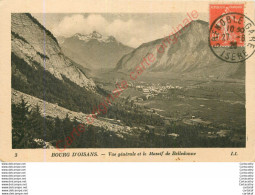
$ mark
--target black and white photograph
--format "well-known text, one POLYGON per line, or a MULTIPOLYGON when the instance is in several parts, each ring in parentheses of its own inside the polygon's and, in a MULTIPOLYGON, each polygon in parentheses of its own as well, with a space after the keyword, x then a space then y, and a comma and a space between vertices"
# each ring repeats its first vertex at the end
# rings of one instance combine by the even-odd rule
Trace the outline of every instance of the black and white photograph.
POLYGON ((135 195, 175 194, 180 195, 194 194, 199 195, 253 195, 254 185, 255 135, 255 2, 246 0, 231 1, 227 0, 218 1, 208 0, 198 1, 180 0, 24 0, 0 0, 0 120, 0 173, 1 193, 7 195, 86 194, 135 195))
POLYGON ((39 148, 56 149, 61 152, 69 148, 242 148, 246 147, 246 127, 245 60, 237 60, 232 63, 222 59, 213 52, 209 40, 209 16, 196 10, 191 10, 186 13, 48 13, 11 13, 11 81, 12 149, 26 149, 39 148))

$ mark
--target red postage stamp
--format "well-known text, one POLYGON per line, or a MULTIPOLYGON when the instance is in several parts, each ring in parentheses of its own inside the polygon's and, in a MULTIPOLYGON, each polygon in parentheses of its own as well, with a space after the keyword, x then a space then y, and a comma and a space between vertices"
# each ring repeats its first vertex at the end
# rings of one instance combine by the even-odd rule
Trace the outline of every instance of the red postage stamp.
POLYGON ((211 4, 210 7, 210 17, 209 22, 210 26, 209 37, 209 44, 210 48, 215 55, 222 60, 228 62, 233 63, 237 63, 242 62, 249 58, 255 51, 255 43, 254 45, 255 37, 255 24, 248 16, 244 15, 244 4, 211 4))
POLYGON ((235 46, 244 46, 244 16, 243 18, 244 10, 244 4, 213 4, 215 5, 210 5, 210 21, 211 31, 210 36, 211 42, 211 46, 215 47, 220 46, 235 46))

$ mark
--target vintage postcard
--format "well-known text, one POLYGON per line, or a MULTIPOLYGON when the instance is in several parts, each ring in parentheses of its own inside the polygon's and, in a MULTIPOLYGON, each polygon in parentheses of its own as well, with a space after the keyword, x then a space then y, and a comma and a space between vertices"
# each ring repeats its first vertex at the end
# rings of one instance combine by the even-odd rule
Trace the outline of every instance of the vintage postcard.
POLYGON ((255 160, 255 102, 255 53, 255 7, 253 1, 136 1, 126 0, 116 1, 110 0, 88 1, 46 0, 45 1, 0 1, 0 22, 2 27, 0 31, 0 75, 1 97, 0 106, 0 161, 104 161, 132 162, 143 161, 186 162, 247 161, 251 162, 255 160))

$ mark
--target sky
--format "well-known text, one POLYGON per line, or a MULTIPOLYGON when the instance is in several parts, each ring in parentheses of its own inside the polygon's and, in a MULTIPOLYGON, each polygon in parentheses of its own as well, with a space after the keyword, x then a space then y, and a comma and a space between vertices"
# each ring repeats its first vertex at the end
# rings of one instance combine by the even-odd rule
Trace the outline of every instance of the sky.
MULTIPOLYGON (((88 34, 94 31, 97 31, 103 35, 109 36, 113 36, 119 41, 126 45, 133 47, 137 47, 143 43, 151 41, 164 37, 168 35, 173 31, 172 28, 178 26, 179 24, 183 24, 183 20, 187 17, 187 13, 156 13, 150 14, 144 13, 138 14, 140 13, 126 13, 122 14, 112 13, 88 13, 62 14, 56 13, 58 14, 50 13, 45 14, 39 13, 41 14, 32 14, 34 17, 57 37, 62 36, 69 37, 77 33, 88 34)), ((199 13, 198 19, 208 21, 207 14, 199 13)))

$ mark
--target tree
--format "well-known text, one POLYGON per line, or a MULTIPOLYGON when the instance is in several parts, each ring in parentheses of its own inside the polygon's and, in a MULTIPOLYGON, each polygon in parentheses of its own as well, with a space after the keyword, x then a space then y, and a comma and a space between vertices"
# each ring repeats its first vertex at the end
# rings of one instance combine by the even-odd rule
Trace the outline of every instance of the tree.
POLYGON ((31 114, 29 118, 29 123, 31 131, 32 129, 31 133, 33 133, 33 137, 38 138, 39 138, 43 139, 44 135, 44 129, 45 131, 44 124, 45 124, 40 112, 40 109, 37 103, 37 106, 33 109, 32 110, 31 114))
POLYGON ((29 111, 29 107, 22 97, 20 104, 14 105, 16 104, 12 104, 12 147, 15 148, 33 148, 38 147, 37 143, 33 140, 33 133, 31 127, 29 123, 28 116, 30 115, 31 111, 29 111))

